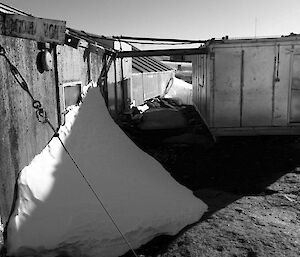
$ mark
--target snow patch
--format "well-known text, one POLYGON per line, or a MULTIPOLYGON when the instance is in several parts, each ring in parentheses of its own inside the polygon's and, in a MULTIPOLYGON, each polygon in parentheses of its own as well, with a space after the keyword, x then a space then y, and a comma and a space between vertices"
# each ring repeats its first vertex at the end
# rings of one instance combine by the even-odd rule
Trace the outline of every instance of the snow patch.
MULTIPOLYGON (((199 220, 208 207, 202 201, 193 196, 192 192, 176 182, 162 166, 157 161, 137 147, 112 120, 107 110, 103 99, 98 89, 90 89, 80 109, 75 122, 77 111, 69 112, 66 125, 60 129, 59 134, 93 188, 103 201, 105 206, 113 216, 120 228, 135 249, 158 235, 165 234, 174 235, 187 225, 199 220)), ((32 160, 30 164, 22 170, 18 183, 19 187, 19 195, 14 212, 8 226, 8 254, 18 256, 30 255, 43 256, 55 256, 62 254, 76 257, 81 256, 96 257, 100 256, 111 257, 121 255, 128 251, 128 247, 101 207, 89 188, 62 147, 58 139, 54 137, 46 148, 32 160)))
POLYGON ((192 97, 193 85, 175 77, 174 76, 172 83, 172 84, 167 92, 164 97, 167 98, 173 98, 178 100, 182 103, 180 104, 187 104, 192 105, 192 97))

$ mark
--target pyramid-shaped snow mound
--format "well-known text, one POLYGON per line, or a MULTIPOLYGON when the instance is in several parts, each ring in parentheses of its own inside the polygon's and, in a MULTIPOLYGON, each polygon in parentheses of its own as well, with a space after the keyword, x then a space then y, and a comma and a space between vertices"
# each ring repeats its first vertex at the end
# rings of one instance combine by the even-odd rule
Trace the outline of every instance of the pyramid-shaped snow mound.
MULTIPOLYGON (((177 183, 159 163, 135 145, 112 120, 107 110, 102 97, 98 89, 90 89, 69 134, 66 138, 65 128, 60 130, 60 135, 65 141, 66 146, 95 191, 114 218, 120 229, 135 249, 160 234, 174 235, 186 225, 198 221, 207 207, 202 201, 194 197, 191 191, 177 183)), ((53 138, 47 147, 22 171, 18 182, 19 188, 17 204, 9 223, 8 230, 7 246, 9 255, 23 256, 28 254, 32 256, 83 256, 108 257, 121 255, 130 250, 108 217, 67 154, 63 149, 57 138, 53 138)))

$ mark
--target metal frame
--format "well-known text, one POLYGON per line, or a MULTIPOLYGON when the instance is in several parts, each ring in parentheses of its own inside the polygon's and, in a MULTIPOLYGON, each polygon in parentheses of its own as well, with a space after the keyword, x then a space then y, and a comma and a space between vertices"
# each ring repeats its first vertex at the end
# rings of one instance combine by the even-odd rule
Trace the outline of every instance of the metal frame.
POLYGON ((65 114, 66 110, 67 106, 66 108, 65 95, 65 88, 68 87, 76 86, 80 85, 80 94, 82 94, 83 90, 83 88, 82 81, 72 81, 68 82, 62 83, 62 91, 63 103, 63 107, 62 114, 65 114))

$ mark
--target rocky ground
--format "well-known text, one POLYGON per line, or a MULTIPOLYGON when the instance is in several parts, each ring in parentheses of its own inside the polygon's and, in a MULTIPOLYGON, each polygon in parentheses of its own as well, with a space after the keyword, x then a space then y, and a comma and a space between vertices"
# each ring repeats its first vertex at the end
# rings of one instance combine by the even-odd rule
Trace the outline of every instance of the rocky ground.
POLYGON ((174 237, 159 237, 137 251, 144 256, 168 257, 229 256, 245 256, 249 257, 268 256, 300 256, 300 167, 300 138, 283 136, 243 137, 220 138, 214 145, 209 144, 206 137, 194 144, 184 145, 169 144, 165 137, 171 136, 159 134, 149 136, 145 132, 143 135, 139 134, 130 135, 143 149, 159 160, 175 179, 192 190, 194 194, 208 204, 209 209, 199 222, 186 228, 178 235, 174 237))

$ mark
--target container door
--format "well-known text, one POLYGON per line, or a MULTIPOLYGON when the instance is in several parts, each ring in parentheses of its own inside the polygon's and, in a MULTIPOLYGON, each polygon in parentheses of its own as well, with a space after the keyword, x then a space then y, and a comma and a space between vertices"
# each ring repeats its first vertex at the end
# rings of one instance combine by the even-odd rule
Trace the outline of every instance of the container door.
POLYGON ((274 95, 273 91, 274 67, 274 59, 276 51, 275 46, 264 46, 258 45, 255 47, 248 47, 244 53, 244 63, 242 95, 242 118, 241 127, 268 126, 272 126, 272 118, 274 95))
POLYGON ((208 118, 207 94, 207 66, 208 64, 206 55, 198 55, 194 57, 193 62, 193 100, 198 109, 203 117, 206 119, 208 118))
POLYGON ((293 58, 291 86, 291 90, 290 107, 290 122, 295 123, 299 123, 300 121, 300 54, 296 53, 293 58))
POLYGON ((212 95, 213 101, 213 118, 212 122, 214 127, 225 127, 229 128, 234 127, 240 127, 241 113, 241 74, 242 52, 240 48, 221 48, 215 49, 214 80, 213 91, 212 95))

